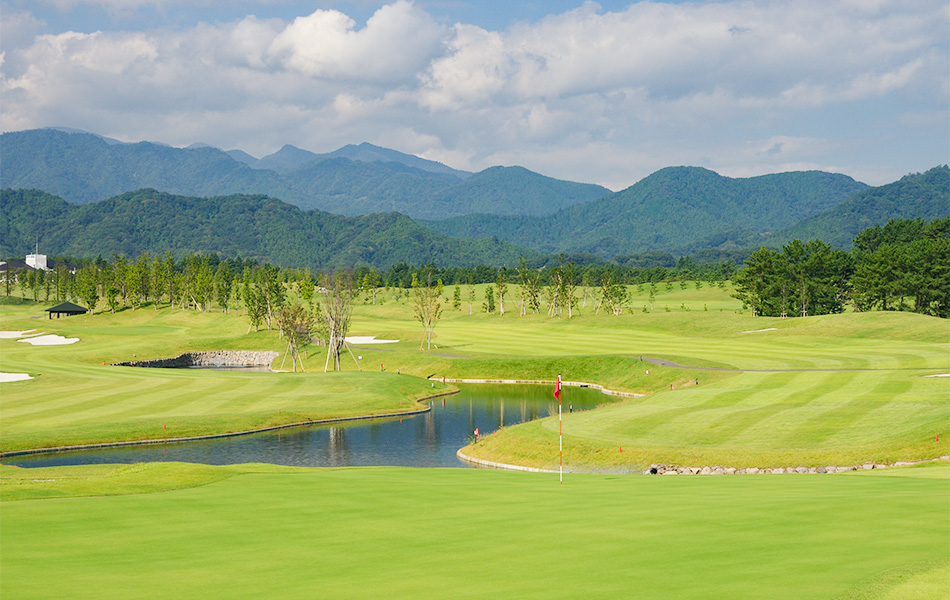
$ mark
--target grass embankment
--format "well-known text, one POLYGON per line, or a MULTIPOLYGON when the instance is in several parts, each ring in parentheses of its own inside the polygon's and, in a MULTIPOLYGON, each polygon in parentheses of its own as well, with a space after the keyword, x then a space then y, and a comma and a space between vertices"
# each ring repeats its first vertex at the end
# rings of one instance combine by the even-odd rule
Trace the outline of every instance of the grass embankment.
POLYGON ((575 474, 559 486, 556 477, 492 471, 383 468, 345 469, 297 469, 265 465, 213 466, 164 464, 26 469, 0 467, 3 539, 1 594, 4 598, 170 598, 278 597, 397 598, 687 598, 873 598, 941 598, 948 578, 948 466, 814 477, 736 477, 638 478, 575 474))
POLYGON ((390 413, 421 408, 414 400, 451 387, 393 373, 249 373, 194 370, 114 367, 108 363, 124 360, 173 356, 187 351, 229 349, 284 350, 274 331, 247 334, 244 320, 232 315, 144 309, 48 321, 30 319, 38 311, 36 306, 2 306, 1 330, 35 329, 81 339, 75 344, 59 346, 34 346, 9 339, 0 340, 3 372, 27 372, 36 379, 3 384, 0 416, 4 427, 0 450, 6 451, 80 444, 183 437, 234 432, 319 419, 390 413))

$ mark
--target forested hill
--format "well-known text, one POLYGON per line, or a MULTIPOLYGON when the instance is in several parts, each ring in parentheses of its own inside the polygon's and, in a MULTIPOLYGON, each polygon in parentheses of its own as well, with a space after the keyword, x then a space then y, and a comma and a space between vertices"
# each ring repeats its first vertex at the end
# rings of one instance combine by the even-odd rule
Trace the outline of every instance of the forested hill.
POLYGON ((821 239, 833 246, 849 249, 855 236, 864 229, 885 224, 891 219, 921 219, 928 221, 950 215, 950 167, 945 165, 920 173, 910 174, 893 183, 861 191, 828 210, 808 218, 777 234, 775 239, 783 243, 795 239, 821 239))
POLYGON ((684 254, 700 249, 755 244, 767 234, 790 226, 805 218, 830 208, 868 186, 843 175, 815 171, 782 173, 742 179, 724 177, 706 169, 693 167, 671 167, 659 171, 624 190, 593 201, 572 206, 546 217, 530 219, 511 216, 473 215, 426 223, 432 229, 455 237, 478 238, 491 236, 544 252, 591 253, 607 258, 653 250, 684 254))
POLYGON ((318 211, 304 211, 275 199, 260 195, 237 195, 203 198, 173 195, 148 189, 139 190, 94 203, 76 205, 40 191, 4 189, 0 194, 0 254, 22 256, 39 238, 43 252, 52 255, 90 256, 120 254, 133 257, 143 252, 162 253, 169 251, 178 256, 194 253, 214 253, 262 260, 285 266, 332 267, 366 264, 382 268, 401 262, 420 264, 432 261, 445 266, 516 264, 521 256, 534 258, 537 253, 494 240, 458 240, 437 234, 396 213, 345 217, 318 211))
POLYGON ((132 144, 114 143, 96 135, 48 129, 4 133, 0 138, 0 187, 15 189, 39 189, 76 203, 89 203, 145 187, 187 196, 212 196, 232 194, 267 194, 305 209, 318 209, 350 216, 395 211, 414 217, 436 219, 468 214, 475 209, 493 214, 542 215, 611 193, 601 186, 557 180, 522 169, 490 169, 472 176, 420 158, 371 145, 349 146, 323 156, 289 146, 259 162, 241 151, 226 152, 207 146, 182 149, 146 142, 132 144), (272 164, 281 171, 251 167, 272 164))

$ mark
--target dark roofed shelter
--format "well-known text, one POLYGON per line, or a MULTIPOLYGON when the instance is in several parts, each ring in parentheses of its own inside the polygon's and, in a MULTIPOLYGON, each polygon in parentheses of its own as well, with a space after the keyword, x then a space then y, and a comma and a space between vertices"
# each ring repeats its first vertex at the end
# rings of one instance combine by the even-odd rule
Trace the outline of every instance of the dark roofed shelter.
POLYGON ((70 302, 65 302, 45 310, 49 313, 49 318, 51 319, 54 313, 59 317, 64 314, 67 316, 82 314, 87 313, 89 309, 80 306, 70 302))

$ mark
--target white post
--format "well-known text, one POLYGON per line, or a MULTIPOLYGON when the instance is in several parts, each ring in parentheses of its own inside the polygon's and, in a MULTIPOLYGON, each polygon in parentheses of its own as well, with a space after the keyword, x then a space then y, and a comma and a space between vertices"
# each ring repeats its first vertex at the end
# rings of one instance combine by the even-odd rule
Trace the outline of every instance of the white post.
POLYGON ((559 420, 559 463, 560 461, 559 470, 559 483, 563 484, 563 453, 562 430, 562 416, 560 392, 561 384, 561 378, 559 373, 557 381, 559 420))

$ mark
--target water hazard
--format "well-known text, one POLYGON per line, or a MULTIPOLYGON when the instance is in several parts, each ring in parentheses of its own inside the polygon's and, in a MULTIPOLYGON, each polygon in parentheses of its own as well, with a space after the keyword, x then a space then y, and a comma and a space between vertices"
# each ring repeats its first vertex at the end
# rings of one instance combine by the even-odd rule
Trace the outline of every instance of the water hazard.
MULTIPOLYGON (((219 465, 259 462, 293 466, 321 467, 362 466, 463 467, 470 466, 457 458, 456 451, 469 443, 476 427, 482 435, 487 435, 501 427, 558 414, 551 386, 509 385, 463 385, 460 394, 433 401, 431 411, 420 415, 398 419, 354 422, 350 424, 310 426, 208 441, 102 449, 19 457, 3 460, 5 464, 33 467, 84 464, 174 461, 219 465)), ((562 388, 562 408, 563 412, 588 410, 614 399, 595 390, 578 388, 562 388)))

